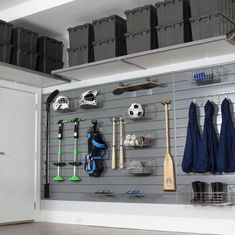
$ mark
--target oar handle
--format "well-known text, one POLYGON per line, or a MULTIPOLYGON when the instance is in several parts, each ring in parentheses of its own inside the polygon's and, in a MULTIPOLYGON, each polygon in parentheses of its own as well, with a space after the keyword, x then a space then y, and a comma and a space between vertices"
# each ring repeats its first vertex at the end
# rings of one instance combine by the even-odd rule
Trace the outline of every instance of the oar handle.
POLYGON ((165 121, 166 125, 165 123, 166 127, 166 151, 169 155, 170 151, 169 142, 169 125, 168 110, 168 105, 172 102, 166 99, 165 99, 161 101, 162 105, 164 105, 165 111, 165 121))

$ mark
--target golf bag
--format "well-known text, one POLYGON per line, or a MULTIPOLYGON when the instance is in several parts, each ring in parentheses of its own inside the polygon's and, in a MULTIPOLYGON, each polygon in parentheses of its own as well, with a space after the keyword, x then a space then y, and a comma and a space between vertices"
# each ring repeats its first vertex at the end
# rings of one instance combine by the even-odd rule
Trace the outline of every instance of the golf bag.
POLYGON ((92 121, 92 127, 89 128, 88 135, 88 153, 85 157, 85 162, 84 167, 85 171, 90 175, 88 176, 100 177, 100 176, 104 170, 104 163, 107 146, 103 139, 101 134, 97 129, 97 121, 95 120, 96 121, 92 121))

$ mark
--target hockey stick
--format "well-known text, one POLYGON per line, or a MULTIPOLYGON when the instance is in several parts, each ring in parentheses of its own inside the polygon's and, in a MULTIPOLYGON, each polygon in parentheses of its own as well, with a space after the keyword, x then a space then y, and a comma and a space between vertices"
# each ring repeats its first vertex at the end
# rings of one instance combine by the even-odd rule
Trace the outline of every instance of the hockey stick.
POLYGON ((50 105, 53 100, 59 93, 59 92, 60 91, 56 90, 49 95, 46 101, 46 148, 45 161, 45 165, 44 186, 44 198, 48 198, 50 197, 49 192, 49 183, 50 185, 49 176, 49 121, 50 105))

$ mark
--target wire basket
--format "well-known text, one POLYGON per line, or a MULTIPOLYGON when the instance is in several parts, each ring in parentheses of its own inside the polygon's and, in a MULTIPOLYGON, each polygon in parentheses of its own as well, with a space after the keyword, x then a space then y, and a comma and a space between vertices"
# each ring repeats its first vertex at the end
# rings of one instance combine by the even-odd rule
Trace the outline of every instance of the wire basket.
POLYGON ((131 132, 127 134, 126 135, 124 141, 124 146, 127 147, 141 148, 144 147, 151 147, 153 145, 154 133, 155 132, 147 131, 140 131, 136 132, 131 132))
POLYGON ((209 84, 220 83, 221 81, 222 73, 222 69, 221 67, 219 68, 209 68, 197 70, 193 72, 192 72, 190 77, 192 82, 197 85, 205 85, 209 84))
POLYGON ((138 176, 147 176, 152 175, 153 171, 152 167, 152 163, 151 161, 139 160, 134 160, 127 163, 127 172, 129 175, 138 176))
POLYGON ((233 205, 232 196, 234 189, 234 185, 226 185, 223 189, 222 191, 212 191, 211 187, 207 187, 205 191, 203 192, 193 192, 192 196, 191 203, 197 205, 205 205, 220 206, 224 206, 233 205))

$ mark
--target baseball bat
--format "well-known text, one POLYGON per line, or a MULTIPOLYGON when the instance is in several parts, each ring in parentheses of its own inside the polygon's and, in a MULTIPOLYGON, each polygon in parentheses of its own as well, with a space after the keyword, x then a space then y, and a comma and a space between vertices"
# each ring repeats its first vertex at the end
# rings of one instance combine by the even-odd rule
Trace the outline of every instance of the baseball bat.
POLYGON ((119 118, 120 124, 120 154, 119 165, 120 169, 124 169, 124 161, 123 146, 123 126, 124 118, 122 117, 119 118))
POLYGON ((112 118, 113 130, 113 134, 112 138, 113 136, 112 140, 113 144, 112 142, 112 169, 116 169, 116 118, 114 117, 112 118))

